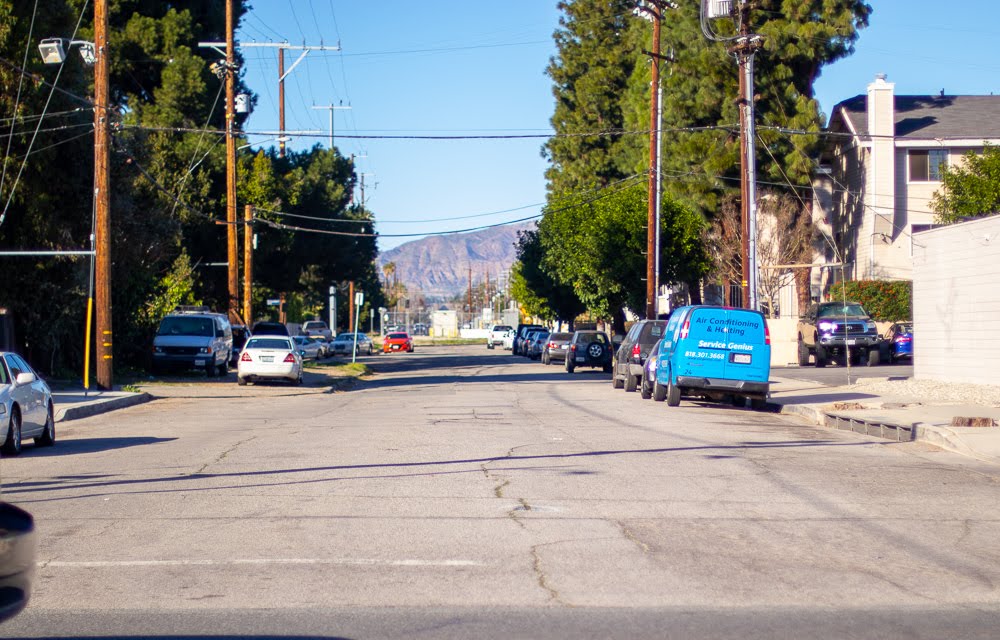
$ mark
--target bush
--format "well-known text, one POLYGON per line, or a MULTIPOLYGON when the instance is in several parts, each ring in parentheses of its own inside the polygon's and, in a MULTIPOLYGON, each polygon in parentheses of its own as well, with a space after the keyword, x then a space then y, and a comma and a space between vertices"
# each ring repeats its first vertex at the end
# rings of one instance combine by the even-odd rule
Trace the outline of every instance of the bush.
POLYGON ((846 298, 851 301, 860 302, 875 321, 893 322, 912 319, 912 281, 886 281, 868 280, 866 281, 849 281, 845 283, 838 283, 830 287, 826 298, 835 301, 843 299, 846 291, 846 298))

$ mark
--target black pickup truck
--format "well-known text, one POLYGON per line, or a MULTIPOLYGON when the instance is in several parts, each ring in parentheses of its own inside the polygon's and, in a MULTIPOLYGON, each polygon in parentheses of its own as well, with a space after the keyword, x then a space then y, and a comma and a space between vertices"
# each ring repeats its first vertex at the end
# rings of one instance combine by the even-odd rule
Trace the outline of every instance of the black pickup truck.
POLYGON ((875 323, 859 302, 827 302, 812 305, 798 321, 798 365, 809 366, 809 358, 813 356, 815 367, 822 367, 834 361, 845 365, 849 359, 852 365, 863 363, 871 367, 880 363, 880 340, 875 323))

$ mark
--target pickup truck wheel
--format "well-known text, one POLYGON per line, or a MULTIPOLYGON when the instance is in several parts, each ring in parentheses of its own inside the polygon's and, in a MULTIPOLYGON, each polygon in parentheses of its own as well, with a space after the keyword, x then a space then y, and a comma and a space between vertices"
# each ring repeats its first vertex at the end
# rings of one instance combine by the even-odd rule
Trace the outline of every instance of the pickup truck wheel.
POLYGON ((618 378, 616 368, 615 366, 615 370, 612 371, 612 376, 611 380, 613 389, 620 389, 624 387, 624 382, 618 378))
POLYGON ((632 375, 628 373, 624 382, 624 387, 626 392, 634 392, 637 387, 637 377, 632 375))
POLYGON ((800 338, 798 345, 798 363, 800 367, 808 366, 810 354, 808 346, 803 343, 800 338))
POLYGON ((867 360, 866 364, 870 367, 879 365, 881 360, 880 353, 878 349, 869 351, 867 360))
POLYGON ((827 363, 827 358, 826 351, 821 345, 816 345, 815 350, 815 367, 820 368, 825 367, 827 363))

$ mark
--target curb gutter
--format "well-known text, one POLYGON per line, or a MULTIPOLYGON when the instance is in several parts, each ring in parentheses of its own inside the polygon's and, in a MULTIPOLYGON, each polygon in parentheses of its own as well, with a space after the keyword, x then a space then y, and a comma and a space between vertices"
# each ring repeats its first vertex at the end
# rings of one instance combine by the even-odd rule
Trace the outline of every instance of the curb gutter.
POLYGON ((54 416, 55 422, 60 422, 84 418, 115 410, 129 407, 148 402, 153 399, 150 394, 144 392, 131 395, 118 397, 106 401, 96 402, 67 407, 62 409, 57 409, 54 416))

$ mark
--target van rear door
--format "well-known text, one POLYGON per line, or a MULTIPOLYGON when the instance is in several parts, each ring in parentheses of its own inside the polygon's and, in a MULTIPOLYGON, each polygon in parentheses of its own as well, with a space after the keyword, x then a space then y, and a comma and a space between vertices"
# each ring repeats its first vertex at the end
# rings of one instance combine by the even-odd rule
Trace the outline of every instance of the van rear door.
POLYGON ((725 362, 728 356, 726 336, 723 330, 725 325, 726 309, 719 307, 694 307, 683 321, 676 346, 676 367, 675 376, 691 376, 710 379, 725 378, 725 362))
POLYGON ((767 337, 766 322, 762 314, 752 311, 740 309, 726 309, 724 332, 726 343, 725 373, 723 377, 727 379, 758 382, 767 382, 769 378, 771 354, 769 341, 767 337))

